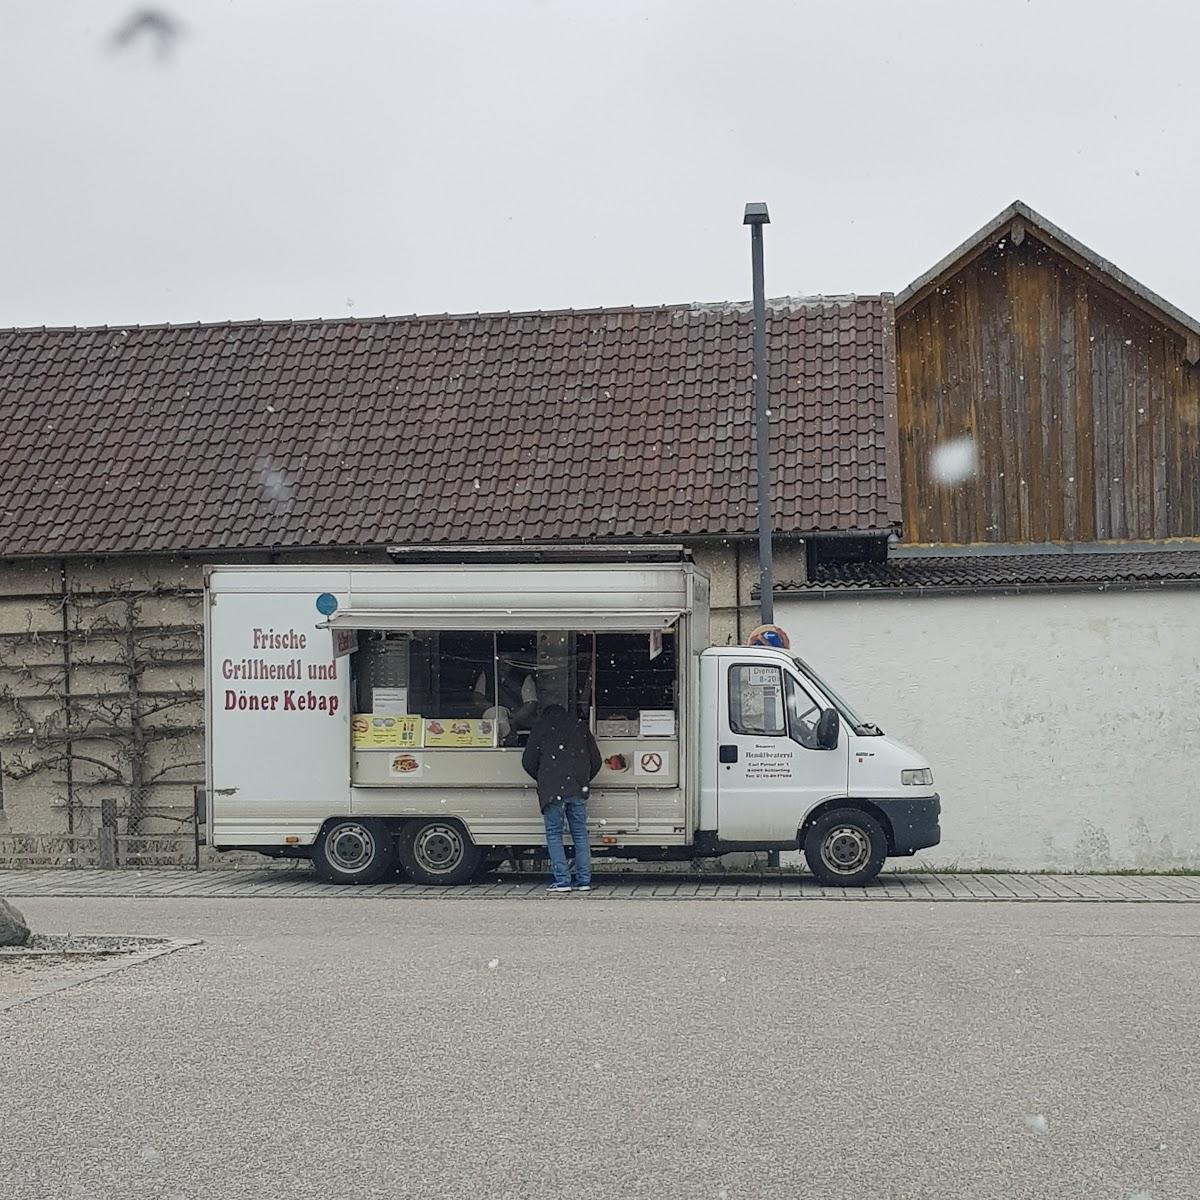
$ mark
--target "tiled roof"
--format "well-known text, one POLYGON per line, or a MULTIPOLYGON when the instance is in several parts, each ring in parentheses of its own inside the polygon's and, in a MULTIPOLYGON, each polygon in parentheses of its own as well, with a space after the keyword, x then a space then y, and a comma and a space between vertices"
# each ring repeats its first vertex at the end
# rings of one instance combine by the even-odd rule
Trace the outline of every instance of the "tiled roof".
POLYGON ((1004 591, 1138 587, 1150 588, 1177 585, 1200 585, 1200 550, 1181 549, 1168 551, 1083 553, 977 554, 898 557, 883 563, 840 563, 819 565, 814 578, 808 581, 776 584, 776 591, 799 594, 896 593, 912 594, 953 591, 1004 591))
MULTIPOLYGON (((750 316, 746 305, 695 305, 661 308, 160 327, 0 331, 0 556, 161 551, 740 534, 753 531, 755 519, 750 316)), ((891 296, 772 302, 770 321, 775 527, 782 532, 886 530, 899 520, 891 296)))

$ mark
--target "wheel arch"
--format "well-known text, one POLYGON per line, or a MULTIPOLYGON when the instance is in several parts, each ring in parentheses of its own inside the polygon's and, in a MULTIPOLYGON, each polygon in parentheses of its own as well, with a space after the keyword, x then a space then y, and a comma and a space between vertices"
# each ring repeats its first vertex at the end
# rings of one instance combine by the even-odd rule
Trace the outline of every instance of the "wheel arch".
POLYGON ((431 810, 423 813, 396 815, 361 813, 337 814, 326 818, 321 824, 313 840, 313 845, 322 836, 330 825, 336 822, 348 820, 366 820, 379 823, 387 827, 394 837, 398 837, 410 826, 416 823, 431 821, 443 821, 456 824, 460 827, 472 844, 482 848, 490 844, 479 841, 473 832, 469 821, 457 814, 448 814, 443 811, 431 810))
POLYGON ((797 846, 802 850, 806 833, 824 813, 837 809, 856 809, 873 817, 883 829, 887 840, 887 850, 889 857, 895 853, 895 836, 891 820, 883 809, 869 800, 851 797, 829 798, 814 806, 806 815, 797 831, 797 846))
POLYGON ((381 818, 386 821, 398 836, 412 826, 427 822, 436 822, 456 825, 466 837, 467 841, 476 846, 483 845, 476 838, 467 819, 458 814, 432 810, 423 813, 381 818))

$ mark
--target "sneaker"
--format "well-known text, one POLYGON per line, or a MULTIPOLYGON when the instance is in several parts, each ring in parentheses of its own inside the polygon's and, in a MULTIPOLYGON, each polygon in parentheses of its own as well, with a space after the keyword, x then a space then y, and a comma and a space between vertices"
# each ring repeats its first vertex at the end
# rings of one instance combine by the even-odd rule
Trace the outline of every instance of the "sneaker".
POLYGON ((591 884, 583 884, 581 885, 574 885, 571 890, 575 892, 591 892, 591 884))
POLYGON ((546 891, 551 894, 566 894, 572 891, 571 885, 552 883, 546 887, 546 891))

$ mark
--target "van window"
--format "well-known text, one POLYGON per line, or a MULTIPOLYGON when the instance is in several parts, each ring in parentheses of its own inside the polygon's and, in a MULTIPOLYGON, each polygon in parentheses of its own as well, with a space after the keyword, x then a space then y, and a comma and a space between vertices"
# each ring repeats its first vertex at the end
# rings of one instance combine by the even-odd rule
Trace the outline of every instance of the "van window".
MULTIPOLYGON (((596 705, 595 690, 597 638, 589 632, 543 630, 535 632, 459 631, 371 631, 362 636, 352 662, 357 714, 404 715, 421 720, 423 733, 417 744, 425 750, 523 746, 541 707, 554 702, 588 722, 596 705)), ((619 712, 632 711, 632 727, 636 736, 640 709, 665 708, 669 719, 674 711, 674 648, 671 640, 670 677, 664 683, 662 666, 650 660, 646 636, 606 648, 606 656, 633 680, 621 692, 610 678, 605 701, 619 712), (639 675, 637 649, 640 644, 641 657, 654 668, 639 675)))
POLYGON ((784 736, 787 732, 783 704, 782 671, 780 667, 751 664, 737 664, 730 667, 729 682, 729 703, 730 727, 734 733, 768 736, 784 736))
POLYGON ((655 644, 647 633, 600 633, 595 636, 595 698, 596 732, 599 737, 638 736, 646 729, 654 729, 654 736, 671 736, 677 734, 677 639, 674 631, 666 631, 655 644))
POLYGON ((353 661, 356 713, 407 718, 409 727, 415 721, 420 729, 411 744, 424 749, 490 748, 512 742, 515 723, 497 705, 495 635, 487 631, 415 631, 411 633, 372 631, 362 638, 353 661))
POLYGON ((785 690, 790 737, 804 747, 815 750, 821 748, 818 743, 816 733, 817 725, 822 711, 821 707, 798 682, 792 675, 786 675, 785 680, 785 690))
POLYGON ((361 640, 356 663, 357 710, 361 712, 392 711, 445 719, 480 717, 484 709, 494 703, 494 634, 469 631, 398 633, 374 631, 361 640))

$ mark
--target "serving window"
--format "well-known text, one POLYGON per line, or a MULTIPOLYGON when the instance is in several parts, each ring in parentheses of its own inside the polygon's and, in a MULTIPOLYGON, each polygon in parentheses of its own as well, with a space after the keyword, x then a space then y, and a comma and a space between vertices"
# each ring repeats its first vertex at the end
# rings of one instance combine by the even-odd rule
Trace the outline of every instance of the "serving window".
POLYGON ((406 631, 360 631, 358 650, 353 654, 355 701, 354 744, 357 749, 485 749, 522 747, 542 706, 556 702, 587 722, 598 738, 673 738, 678 736, 678 661, 676 633, 593 633, 568 630, 528 632, 406 631))
POLYGON ((676 736, 678 671, 675 633, 671 631, 656 639, 642 633, 596 634, 595 731, 598 737, 643 737, 676 736))

